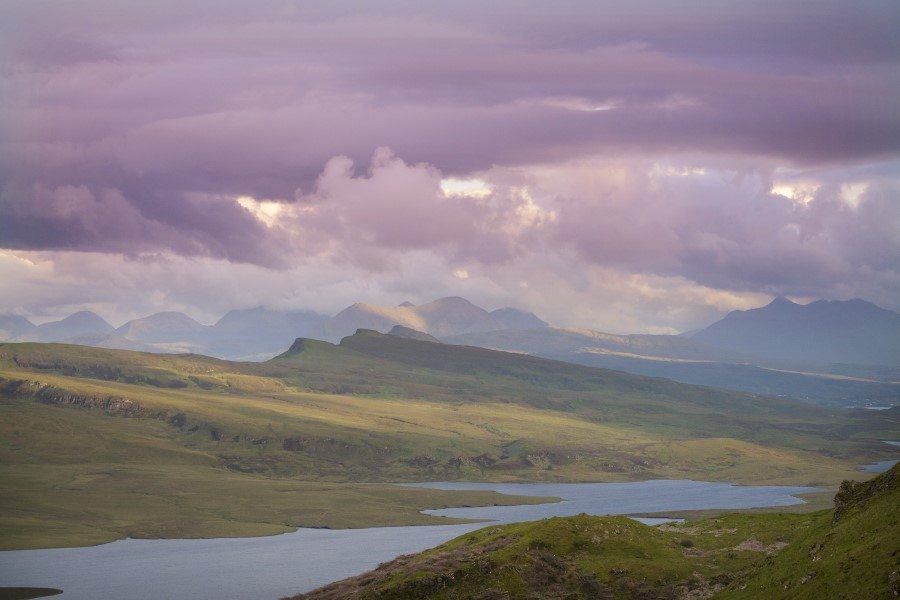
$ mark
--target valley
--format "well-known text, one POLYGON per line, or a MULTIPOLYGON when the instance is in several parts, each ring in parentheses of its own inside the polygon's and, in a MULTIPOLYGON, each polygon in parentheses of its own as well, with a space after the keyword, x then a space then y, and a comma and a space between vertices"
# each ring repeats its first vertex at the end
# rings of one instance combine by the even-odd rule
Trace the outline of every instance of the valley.
POLYGON ((900 0, 742 2, 331 2, 300 0, 138 2, 5 0, 0 12, 0 600, 666 600, 900 600, 900 35, 900 0))
POLYGON ((879 440, 898 438, 896 411, 840 411, 767 397, 721 391, 527 356, 361 331, 337 344, 299 338, 287 352, 263 363, 237 363, 195 355, 163 355, 55 344, 0 344, 0 395, 3 485, 0 530, 6 548, 83 545, 127 537, 208 537, 280 533, 298 527, 347 527, 434 523, 442 520, 417 512, 423 508, 522 501, 486 492, 409 489, 392 486, 394 482, 438 480, 533 481, 623 481, 659 478, 829 486, 856 474, 857 465, 890 458, 892 449, 879 440))

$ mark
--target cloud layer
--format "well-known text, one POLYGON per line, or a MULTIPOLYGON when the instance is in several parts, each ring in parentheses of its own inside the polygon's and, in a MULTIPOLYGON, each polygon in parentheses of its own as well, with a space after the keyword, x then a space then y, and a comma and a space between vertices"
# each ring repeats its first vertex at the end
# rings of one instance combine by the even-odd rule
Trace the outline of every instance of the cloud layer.
MULTIPOLYGON (((622 330, 614 317, 640 328, 688 327, 716 312, 780 292, 803 297, 864 297, 900 309, 900 111, 900 40, 893 30, 900 14, 897 2, 820 3, 812 14, 807 3, 727 3, 674 11, 669 2, 514 4, 328 3, 162 3, 142 8, 114 2, 55 4, 13 1, 0 6, 0 246, 17 277, 47 277, 30 295, 0 295, 0 310, 53 311, 57 290, 87 283, 97 264, 127 264, 129 273, 169 267, 169 277, 147 277, 160 307, 183 306, 205 314, 212 294, 178 292, 173 282, 215 263, 224 278, 258 273, 257 295, 234 303, 277 304, 284 287, 271 283, 287 273, 315 272, 317 282, 342 277, 358 286, 355 298, 323 283, 321 295, 302 299, 320 306, 359 299, 386 302, 402 292, 424 298, 463 286, 488 301, 513 301, 566 317, 567 307, 586 307, 597 294, 618 306, 618 313, 580 308, 600 321, 571 323, 622 330), (475 181, 476 193, 455 193, 441 182, 450 177, 475 181), (67 264, 69 279, 37 266, 67 264)), ((140 303, 125 291, 101 302, 133 306, 140 303)))

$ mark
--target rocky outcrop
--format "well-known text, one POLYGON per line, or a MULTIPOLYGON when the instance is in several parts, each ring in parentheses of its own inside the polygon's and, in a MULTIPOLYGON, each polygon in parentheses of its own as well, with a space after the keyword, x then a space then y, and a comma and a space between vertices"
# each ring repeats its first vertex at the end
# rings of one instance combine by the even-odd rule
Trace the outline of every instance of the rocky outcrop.
POLYGON ((31 397, 44 404, 65 405, 91 409, 101 410, 106 414, 129 417, 163 418, 167 415, 165 411, 148 409, 132 399, 122 397, 93 395, 75 392, 37 381, 29 380, 3 380, 0 384, 0 389, 3 393, 16 397, 31 397))
POLYGON ((866 504, 870 499, 897 489, 900 484, 900 468, 895 466, 886 472, 869 481, 861 482, 846 480, 841 483, 839 490, 834 498, 834 522, 838 521, 848 512, 852 509, 866 504))

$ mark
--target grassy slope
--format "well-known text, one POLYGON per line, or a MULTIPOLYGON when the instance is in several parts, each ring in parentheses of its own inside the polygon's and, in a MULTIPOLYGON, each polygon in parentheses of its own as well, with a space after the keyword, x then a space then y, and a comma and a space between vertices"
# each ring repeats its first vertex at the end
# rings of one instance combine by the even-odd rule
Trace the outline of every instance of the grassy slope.
POLYGON ((311 600, 347 598, 415 599, 624 598, 892 598, 900 591, 900 507, 899 466, 867 484, 846 487, 839 496, 844 509, 836 522, 832 509, 810 514, 731 515, 677 526, 647 527, 623 517, 568 517, 482 529, 420 554, 401 557, 383 565, 376 570, 296 597, 311 600))
POLYGON ((900 593, 900 465, 895 465, 891 470, 868 482, 853 484, 845 482, 835 500, 836 510, 818 514, 809 527, 802 528, 791 545, 761 568, 723 594, 723 598, 748 599, 779 596, 813 600, 823 598, 844 599, 897 597, 900 593))
POLYGON ((32 547, 100 542, 124 536, 202 536, 277 533, 302 524, 331 527, 434 522, 417 512, 418 508, 501 501, 495 494, 405 490, 360 482, 436 479, 515 479, 604 480, 658 477, 687 477, 757 482, 830 483, 852 472, 852 464, 886 456, 878 439, 897 439, 892 415, 867 413, 853 417, 771 399, 722 392, 486 350, 455 348, 364 332, 339 346, 308 340, 268 363, 234 363, 198 356, 168 356, 52 344, 0 344, 0 530, 5 547, 32 547))

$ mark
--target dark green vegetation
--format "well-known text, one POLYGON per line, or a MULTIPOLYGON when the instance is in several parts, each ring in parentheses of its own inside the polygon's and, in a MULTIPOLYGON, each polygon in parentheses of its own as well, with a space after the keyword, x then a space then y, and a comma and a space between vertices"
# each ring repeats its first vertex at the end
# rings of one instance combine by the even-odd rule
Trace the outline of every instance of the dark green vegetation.
POLYGON ((900 438, 895 411, 838 411, 482 349, 450 346, 363 331, 337 345, 300 339, 283 355, 264 363, 236 363, 194 355, 160 355, 56 344, 0 344, 0 539, 5 548, 81 545, 125 537, 183 537, 272 534, 304 525, 338 527, 439 522, 417 511, 449 505, 522 501, 490 493, 396 488, 390 482, 446 479, 598 481, 664 477, 830 485, 853 474, 858 464, 889 457, 891 449, 879 440, 900 438))
POLYGON ((895 598, 900 589, 900 465, 867 483, 845 482, 835 499, 835 509, 806 514, 735 514, 678 525, 648 527, 623 517, 580 516, 485 528, 420 554, 400 557, 371 572, 295 597, 306 600, 324 600, 344 598, 433 599, 639 598, 646 599, 691 598, 753 599, 768 598, 828 599, 895 598))

